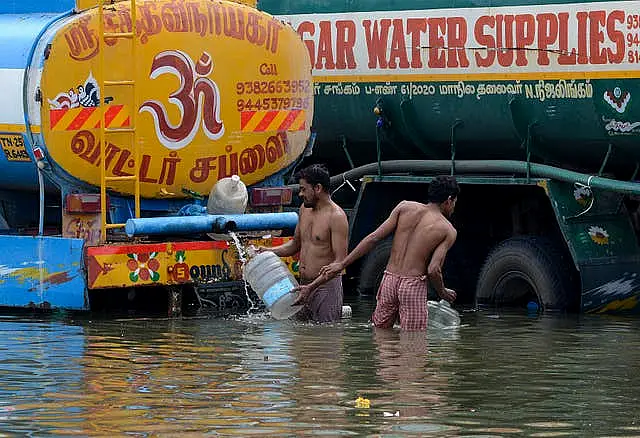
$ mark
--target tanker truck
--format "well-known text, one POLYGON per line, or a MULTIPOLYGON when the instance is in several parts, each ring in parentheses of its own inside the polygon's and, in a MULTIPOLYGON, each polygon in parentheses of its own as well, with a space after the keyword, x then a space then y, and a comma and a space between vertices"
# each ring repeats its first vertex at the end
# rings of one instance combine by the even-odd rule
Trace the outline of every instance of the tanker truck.
MULTIPOLYGON (((307 48, 291 26, 255 8, 255 1, 195 0, 33 0, 25 2, 4 1, 0 6, 0 88, 0 306, 43 309, 94 310, 130 303, 167 308, 172 315, 182 311, 181 294, 195 285, 215 282, 222 289, 208 303, 217 308, 240 305, 244 294, 238 251, 221 234, 230 229, 256 231, 255 243, 279 245, 298 221, 295 213, 278 213, 292 198, 292 191, 284 186, 283 177, 308 152, 313 138, 310 133, 314 102, 310 63, 307 48), (236 175, 249 187, 249 219, 205 215, 189 216, 205 211, 206 199, 217 181, 236 175), (140 233, 134 221, 161 219, 154 232, 140 233)), ((295 259, 286 260, 295 272, 295 259)))
MULTIPOLYGON (((313 68, 315 107, 313 130, 317 136, 310 160, 327 163, 332 173, 334 196, 350 213, 350 249, 379 225, 402 199, 426 202, 428 183, 435 174, 454 174, 462 187, 453 220, 459 235, 445 263, 445 283, 458 291, 458 304, 589 312, 637 311, 640 292, 640 261, 638 208, 640 148, 640 1, 567 2, 542 0, 488 1, 423 0, 384 2, 369 0, 259 0, 257 7, 291 24, 305 43, 313 68)), ((365 294, 375 294, 390 252, 391 241, 381 241, 372 252, 347 270, 346 278, 365 294)))

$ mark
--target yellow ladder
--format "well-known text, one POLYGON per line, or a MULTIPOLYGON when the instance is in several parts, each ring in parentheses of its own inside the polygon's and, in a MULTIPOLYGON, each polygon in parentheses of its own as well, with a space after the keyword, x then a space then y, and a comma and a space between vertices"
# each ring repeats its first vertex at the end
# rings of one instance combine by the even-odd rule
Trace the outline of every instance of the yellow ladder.
POLYGON ((100 185, 101 203, 101 242, 107 241, 107 229, 124 228, 125 224, 121 223, 107 223, 108 212, 106 203, 107 189, 107 183, 112 182, 130 181, 134 183, 135 217, 140 218, 140 181, 139 177, 140 169, 141 146, 137 130, 136 119, 138 104, 138 98, 134 79, 122 80, 109 80, 105 78, 105 58, 106 48, 105 39, 131 39, 131 58, 121 61, 130 66, 134 78, 137 71, 137 58, 136 21, 137 17, 136 0, 129 0, 132 26, 131 32, 105 32, 104 23, 104 13, 105 7, 112 6, 113 0, 98 0, 99 42, 99 57, 97 79, 99 85, 101 122, 100 127, 100 133, 101 151, 100 155, 101 169, 100 185), (134 174, 130 176, 106 176, 106 146, 111 135, 126 133, 130 138, 134 156, 134 174), (108 94, 106 90, 112 87, 132 87, 132 100, 129 110, 130 123, 129 127, 115 128, 106 127, 106 120, 105 115, 109 106, 105 103, 105 98, 108 94))

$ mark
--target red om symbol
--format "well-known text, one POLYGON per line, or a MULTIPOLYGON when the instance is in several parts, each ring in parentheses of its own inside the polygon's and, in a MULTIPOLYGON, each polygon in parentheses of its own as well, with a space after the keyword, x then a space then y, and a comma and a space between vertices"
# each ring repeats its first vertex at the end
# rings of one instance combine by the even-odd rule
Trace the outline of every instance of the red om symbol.
POLYGON ((154 59, 151 67, 150 78, 154 79, 163 74, 172 74, 180 80, 180 85, 178 89, 168 96, 168 101, 177 106, 181 115, 181 119, 177 125, 173 125, 169 120, 163 103, 156 100, 147 100, 140 107, 139 112, 148 112, 153 116, 156 133, 159 140, 166 148, 173 150, 178 150, 190 144, 197 132, 201 121, 204 132, 209 139, 218 140, 224 133, 224 125, 220 118, 220 94, 217 84, 207 77, 214 70, 211 56, 204 51, 196 66, 185 52, 174 50, 160 52, 154 59))

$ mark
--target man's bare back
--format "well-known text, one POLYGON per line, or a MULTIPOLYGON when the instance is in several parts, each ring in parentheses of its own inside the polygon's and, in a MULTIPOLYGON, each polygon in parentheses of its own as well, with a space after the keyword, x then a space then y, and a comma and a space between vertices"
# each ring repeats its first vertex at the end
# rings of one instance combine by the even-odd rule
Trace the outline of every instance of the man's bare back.
POLYGON ((301 206, 299 212, 299 221, 298 225, 300 244, 300 253, 299 257, 300 269, 300 277, 303 282, 310 282, 318 277, 320 268, 325 265, 341 259, 346 255, 346 244, 344 232, 347 227, 347 218, 343 210, 330 199, 327 204, 319 208, 308 208, 301 206), (339 248, 334 248, 335 233, 339 234, 341 242, 345 241, 339 248))
POLYGON ((397 274, 409 276, 421 276, 426 273, 428 263, 435 249, 444 241, 447 236, 455 235, 456 231, 448 220, 443 215, 436 205, 429 206, 421 203, 409 201, 403 201, 398 206, 398 215, 390 258, 386 269, 397 274))
POLYGON ((319 273, 326 278, 332 277, 368 252, 387 236, 394 234, 391 254, 386 270, 394 274, 411 277, 421 277, 426 273, 435 290, 442 298, 452 301, 457 297, 455 291, 445 288, 442 276, 442 267, 448 251, 456 240, 457 232, 448 219, 454 211, 459 190, 455 178, 447 176, 438 176, 431 182, 429 189, 430 202, 426 204, 410 201, 402 201, 393 210, 387 219, 374 231, 368 235, 340 262, 335 262, 322 268, 319 273))

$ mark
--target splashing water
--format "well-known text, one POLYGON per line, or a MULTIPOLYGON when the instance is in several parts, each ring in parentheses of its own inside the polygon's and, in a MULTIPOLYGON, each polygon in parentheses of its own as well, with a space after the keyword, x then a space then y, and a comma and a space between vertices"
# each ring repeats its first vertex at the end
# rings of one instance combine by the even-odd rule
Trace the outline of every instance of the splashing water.
MULTIPOLYGON (((236 233, 230 230, 228 234, 232 237, 232 238, 235 245, 241 262, 242 270, 244 272, 245 265, 247 261, 246 255, 247 255, 246 249, 245 249, 236 233)), ((246 280, 243 279, 244 287, 246 296, 250 306, 247 311, 247 316, 253 310, 258 308, 250 297, 246 280)))

